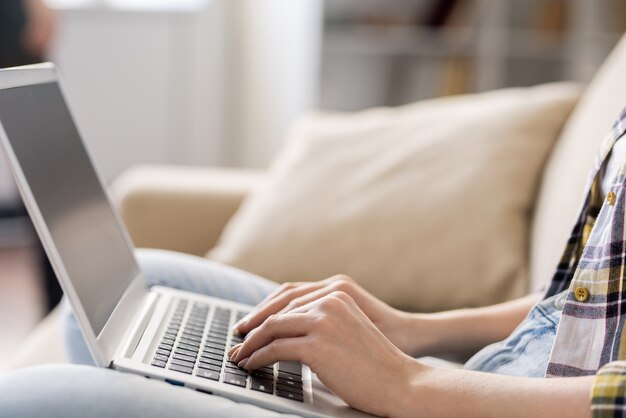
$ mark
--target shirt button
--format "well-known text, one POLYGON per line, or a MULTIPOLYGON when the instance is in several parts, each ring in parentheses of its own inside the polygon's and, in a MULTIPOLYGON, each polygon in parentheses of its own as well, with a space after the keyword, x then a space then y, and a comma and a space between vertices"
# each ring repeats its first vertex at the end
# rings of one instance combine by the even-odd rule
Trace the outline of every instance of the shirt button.
POLYGON ((616 200, 616 196, 614 192, 608 192, 606 196, 606 202, 610 205, 614 205, 616 200))
POLYGON ((577 287, 574 292, 574 295, 576 299, 580 302, 586 302, 589 298, 589 292, 587 288, 583 287, 577 287))

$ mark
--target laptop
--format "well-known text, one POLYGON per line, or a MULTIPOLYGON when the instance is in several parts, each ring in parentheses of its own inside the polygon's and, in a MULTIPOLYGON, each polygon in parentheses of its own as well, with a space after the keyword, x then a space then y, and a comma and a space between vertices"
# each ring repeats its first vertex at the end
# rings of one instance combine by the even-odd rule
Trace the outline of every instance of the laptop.
POLYGON ((165 287, 148 288, 133 254, 133 246, 85 147, 67 104, 54 65, 46 64, 0 70, 0 140, 22 197, 56 274, 73 310, 94 361, 99 366, 161 380, 181 388, 175 390, 195 390, 257 405, 275 411, 314 417, 363 417, 367 415, 352 409, 325 388, 307 366, 292 362, 280 362, 249 373, 230 362, 225 352, 243 339, 231 332, 232 325, 251 310, 250 306, 165 287))

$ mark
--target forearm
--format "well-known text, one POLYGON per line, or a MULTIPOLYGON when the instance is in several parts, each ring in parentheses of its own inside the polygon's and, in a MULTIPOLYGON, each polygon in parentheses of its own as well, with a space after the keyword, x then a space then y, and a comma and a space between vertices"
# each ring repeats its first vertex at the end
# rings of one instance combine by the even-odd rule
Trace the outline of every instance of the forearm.
POLYGON ((435 355, 463 355, 472 354, 488 344, 504 339, 519 325, 532 307, 540 298, 540 294, 533 294, 519 299, 487 307, 456 310, 430 314, 406 314, 403 319, 406 338, 410 340, 405 345, 412 356, 435 355))
POLYGON ((417 364, 405 395, 394 405, 389 405, 389 416, 398 417, 412 417, 417 415, 431 417, 477 417, 484 418, 505 416, 510 418, 549 417, 566 416, 570 418, 590 417, 590 390, 594 376, 552 379, 515 377, 462 370, 433 368, 417 364))

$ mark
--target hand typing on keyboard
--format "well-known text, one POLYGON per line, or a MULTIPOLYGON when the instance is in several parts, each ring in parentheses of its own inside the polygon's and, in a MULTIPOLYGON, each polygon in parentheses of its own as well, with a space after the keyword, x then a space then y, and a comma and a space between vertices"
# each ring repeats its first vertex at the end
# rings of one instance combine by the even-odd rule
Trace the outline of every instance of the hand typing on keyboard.
MULTIPOLYGON (((308 364, 327 387, 353 407, 377 415, 386 415, 402 403, 406 389, 411 383, 411 371, 422 366, 391 343, 361 309, 351 296, 342 291, 332 291, 292 308, 281 302, 276 304, 270 299, 265 306, 272 306, 272 310, 281 305, 279 312, 269 315, 247 337, 245 341, 231 348, 228 353, 232 362, 247 370, 256 370, 279 361, 292 361, 308 364)), ((252 321, 257 321, 258 312, 252 315, 252 321)), ((273 297, 280 299, 280 292, 273 297)), ((239 329, 247 329, 240 324, 239 329)))
POLYGON ((305 305, 337 291, 345 293, 352 298, 363 312, 392 343, 406 353, 414 357, 424 354, 426 342, 424 338, 417 339, 411 338, 407 332, 408 314, 393 308, 376 298, 360 286, 352 279, 345 275, 337 275, 328 279, 316 282, 285 283, 267 297, 248 315, 234 325, 235 330, 244 335, 250 332, 264 322, 270 315, 286 312, 305 305))

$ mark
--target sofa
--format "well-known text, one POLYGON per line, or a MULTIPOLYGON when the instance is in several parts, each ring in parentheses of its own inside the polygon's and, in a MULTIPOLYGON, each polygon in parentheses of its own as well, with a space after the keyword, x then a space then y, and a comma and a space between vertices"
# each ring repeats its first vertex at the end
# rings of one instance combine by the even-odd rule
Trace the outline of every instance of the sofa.
MULTIPOLYGON (((218 243, 225 227, 249 193, 259 187, 267 175, 264 171, 233 168, 210 168, 151 165, 132 168, 117 179, 112 187, 112 196, 136 246, 168 249, 203 256, 218 243)), ((626 38, 624 36, 599 70, 567 117, 545 161, 537 174, 539 181, 533 195, 531 217, 526 228, 528 248, 526 259, 526 292, 539 289, 550 278, 579 207, 588 172, 601 142, 618 113, 626 106, 626 84, 622 81, 626 70, 626 38)), ((65 362, 60 335, 60 311, 58 307, 37 326, 8 365, 10 369, 45 363, 65 362)))

